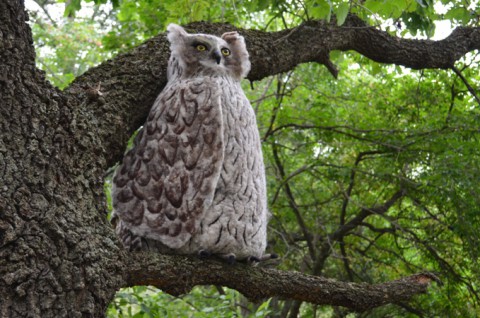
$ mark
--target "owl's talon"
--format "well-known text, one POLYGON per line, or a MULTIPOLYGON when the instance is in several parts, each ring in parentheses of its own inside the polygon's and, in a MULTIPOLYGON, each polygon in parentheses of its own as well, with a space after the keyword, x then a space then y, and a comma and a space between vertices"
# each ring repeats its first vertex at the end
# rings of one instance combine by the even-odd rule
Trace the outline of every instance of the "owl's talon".
POLYGON ((261 261, 260 258, 253 256, 251 256, 247 258, 247 263, 254 264, 252 263, 257 263, 261 261))
POLYGON ((264 262, 262 261, 267 261, 273 259, 278 259, 279 257, 279 255, 275 253, 270 253, 272 254, 266 254, 261 257, 261 261, 264 262))
POLYGON ((206 250, 200 250, 198 253, 198 257, 201 259, 206 259, 210 257, 211 257, 212 253, 206 250))
POLYGON ((200 259, 207 259, 212 257, 216 257, 226 262, 231 265, 235 264, 237 260, 236 257, 236 255, 232 253, 228 254, 214 254, 206 250, 203 250, 203 249, 197 252, 199 253, 197 254, 200 259))
POLYGON ((230 254, 219 256, 224 260, 228 263, 228 264, 233 265, 236 263, 236 258, 235 254, 232 253, 230 254))
POLYGON ((262 262, 267 261, 271 259, 276 259, 279 257, 278 254, 273 253, 271 254, 266 254, 260 257, 252 256, 251 256, 247 258, 247 263, 254 265, 255 265, 262 262))

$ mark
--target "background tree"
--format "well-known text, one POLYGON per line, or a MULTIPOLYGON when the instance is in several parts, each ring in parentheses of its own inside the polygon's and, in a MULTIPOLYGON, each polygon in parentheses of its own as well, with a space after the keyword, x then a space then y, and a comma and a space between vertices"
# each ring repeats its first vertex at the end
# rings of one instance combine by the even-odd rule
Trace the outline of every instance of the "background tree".
MULTIPOLYGON (((10 0, 0 5, 2 38, 0 55, 2 111, 0 229, 1 278, 0 313, 37 316, 51 314, 101 315, 117 287, 138 284, 154 284, 175 295, 196 284, 217 283, 235 288, 254 298, 277 295, 291 300, 271 299, 258 308, 243 302, 235 292, 225 289, 215 302, 207 298, 219 292, 214 289, 195 289, 190 296, 172 301, 165 295, 144 287, 121 291, 108 310, 111 315, 161 312, 179 317, 181 310, 218 317, 220 304, 226 317, 257 310, 257 315, 286 316, 345 316, 352 309, 365 309, 380 305, 374 301, 375 289, 360 289, 372 302, 362 307, 361 293, 337 302, 306 299, 293 283, 291 295, 270 292, 282 278, 274 271, 236 267, 151 255, 129 255, 121 250, 107 222, 103 184, 104 173, 118 161, 132 132, 141 125, 156 95, 165 83, 165 69, 168 47, 162 34, 132 49, 161 30, 170 22, 186 23, 203 19, 261 31, 244 31, 252 56, 253 68, 249 78, 253 83, 250 99, 256 109, 266 157, 271 212, 270 248, 283 256, 279 268, 354 282, 383 282, 422 271, 435 271, 446 285, 431 288, 429 294, 407 302, 393 285, 383 285, 395 304, 370 310, 357 316, 475 316, 478 312, 478 234, 479 225, 477 180, 479 176, 478 123, 478 51, 480 43, 477 2, 456 1, 440 2, 426 1, 253 1, 228 3, 209 1, 163 1, 161 5, 147 1, 112 2, 111 6, 94 6, 88 19, 80 13, 80 0, 67 1, 65 18, 54 19, 51 1, 36 1, 42 10, 32 16, 39 66, 44 67, 52 82, 65 90, 52 89, 35 68, 28 28, 24 25, 22 4, 10 0), (403 37, 433 36, 436 20, 447 19, 458 28, 451 37, 441 42, 399 40, 403 37), (85 69, 119 52, 126 52, 78 77, 85 69), (193 278, 180 276, 176 285, 170 277, 188 268, 193 270, 193 278), (351 309, 312 305, 301 300, 347 306, 351 309), (275 280, 258 279, 257 272, 270 274, 275 280), (210 277, 204 269, 219 271, 218 278, 210 277), (265 286, 254 295, 255 283, 265 286), (226 279, 233 274, 242 280, 226 279)), ((231 26, 192 23, 190 29, 220 34, 231 26)), ((426 276, 415 276, 406 282, 421 286, 426 276)), ((345 290, 359 285, 340 285, 345 290)))

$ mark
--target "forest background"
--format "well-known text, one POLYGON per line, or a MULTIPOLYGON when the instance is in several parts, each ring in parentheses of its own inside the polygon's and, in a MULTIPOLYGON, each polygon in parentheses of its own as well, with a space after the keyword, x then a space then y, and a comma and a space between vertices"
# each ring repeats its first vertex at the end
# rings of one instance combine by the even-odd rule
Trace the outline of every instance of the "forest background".
MULTIPOLYGON (((238 292, 225 288, 197 287, 187 295, 175 298, 151 287, 141 286, 120 290, 108 310, 109 317, 235 317, 239 316, 364 317, 474 317, 480 315, 479 266, 480 197, 478 187, 480 176, 479 118, 480 92, 479 50, 463 56, 451 69, 427 69, 417 70, 399 65, 377 63, 353 51, 332 51, 329 58, 338 72, 316 63, 301 64, 294 70, 258 81, 244 83, 244 89, 256 111, 266 164, 270 209, 273 215, 269 227, 269 250, 281 255, 280 268, 333 278, 344 281, 377 283, 424 271, 434 272, 444 283, 431 285, 428 294, 416 297, 413 302, 385 306, 362 313, 354 313, 339 307, 316 306, 291 300, 283 301, 273 298, 261 304, 248 303, 238 292), (346 224, 351 225, 347 232, 338 232, 346 224), (382 211, 371 207, 386 207, 382 211)), ((34 37, 38 66, 44 70, 52 84, 62 89, 88 69, 118 54, 124 53, 165 29, 169 22, 184 24, 196 21, 227 22, 241 28, 274 31, 295 27, 312 19, 335 20, 341 26, 351 11, 369 24, 398 37, 442 40, 457 26, 479 26, 480 12, 478 1, 388 0, 383 1, 265 0, 231 1, 190 0, 157 2, 148 0, 80 1, 28 0, 26 4, 34 37)), ((104 190, 109 193, 109 177, 104 190)))

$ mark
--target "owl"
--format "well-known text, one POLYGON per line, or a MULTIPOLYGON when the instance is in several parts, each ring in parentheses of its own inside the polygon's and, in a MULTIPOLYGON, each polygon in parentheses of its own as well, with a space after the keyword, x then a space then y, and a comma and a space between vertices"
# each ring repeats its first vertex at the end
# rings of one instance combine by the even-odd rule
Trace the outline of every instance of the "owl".
POLYGON ((259 135, 253 110, 239 83, 250 71, 249 55, 243 37, 236 32, 225 33, 220 37, 204 34, 189 34, 179 25, 171 24, 167 27, 171 53, 167 71, 168 83, 156 99, 144 125, 135 138, 133 148, 126 153, 114 176, 112 196, 114 210, 112 220, 118 235, 126 248, 133 250, 151 250, 173 254, 197 254, 201 256, 218 256, 230 262, 245 260, 255 262, 276 256, 264 254, 267 242, 267 226, 268 218, 265 174, 259 135))

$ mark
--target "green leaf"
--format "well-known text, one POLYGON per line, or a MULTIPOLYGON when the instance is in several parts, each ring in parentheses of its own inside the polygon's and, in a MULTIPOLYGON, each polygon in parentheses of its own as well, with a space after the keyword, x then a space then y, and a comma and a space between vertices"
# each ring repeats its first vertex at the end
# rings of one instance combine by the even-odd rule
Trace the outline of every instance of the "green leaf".
POLYGON ((72 0, 65 6, 64 16, 67 17, 75 15, 75 13, 81 9, 81 0, 72 0))
POLYGON ((343 25, 349 12, 350 7, 349 4, 350 3, 342 2, 338 7, 336 10, 337 25, 339 26, 343 25))
POLYGON ((331 15, 331 6, 327 1, 323 0, 318 0, 320 1, 314 1, 309 10, 312 17, 318 19, 324 19, 329 20, 329 19, 331 15))
POLYGON ((445 14, 445 18, 447 19, 460 21, 465 24, 471 19, 471 15, 469 11, 463 7, 455 7, 451 9, 445 14))
POLYGON ((206 307, 201 310, 206 313, 214 312, 215 309, 212 307, 206 307))
POLYGON ((423 1, 425 0, 416 0, 417 3, 421 6, 425 8, 426 6, 427 8, 427 4, 423 1))
POLYGON ((367 0, 366 2, 365 0, 364 7, 366 8, 370 11, 374 13, 379 13, 383 8, 384 10, 384 6, 383 2, 376 0, 367 0))

